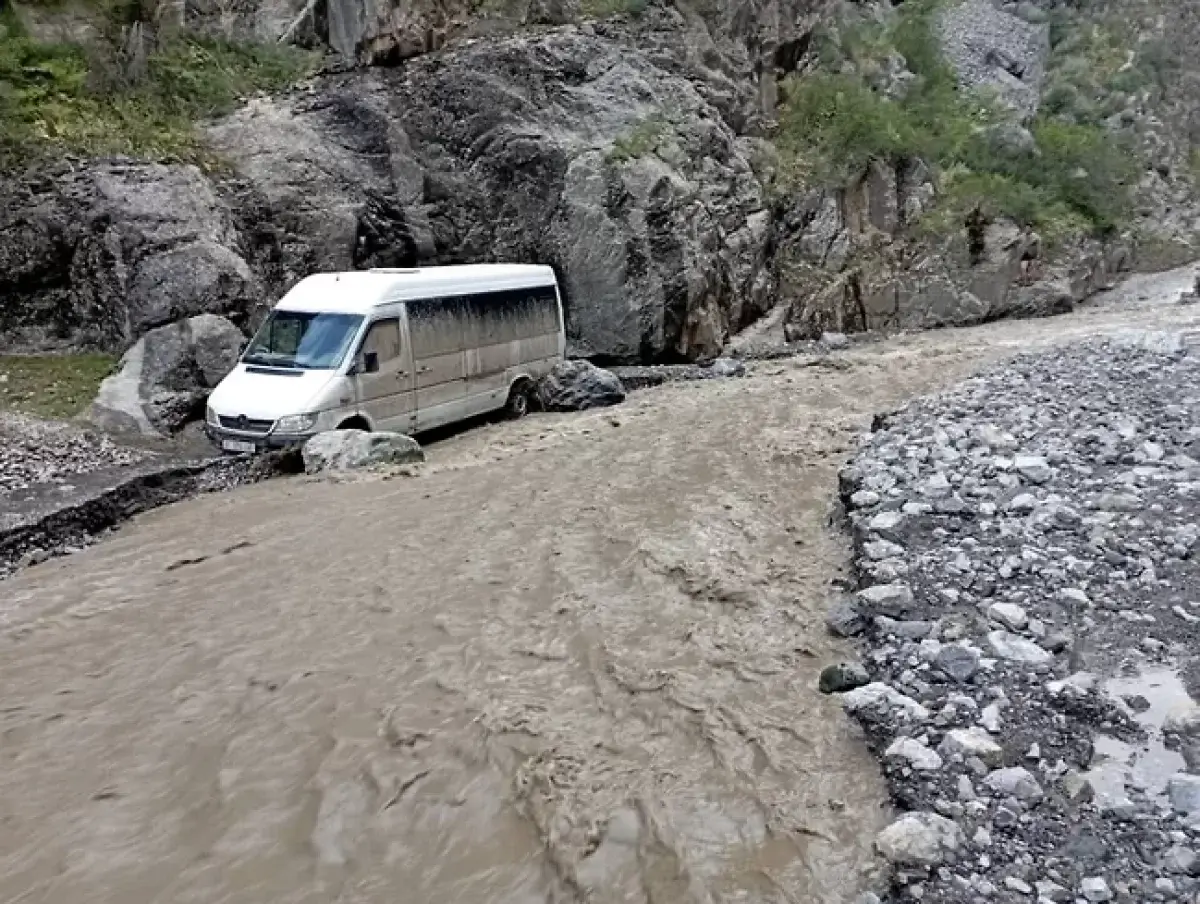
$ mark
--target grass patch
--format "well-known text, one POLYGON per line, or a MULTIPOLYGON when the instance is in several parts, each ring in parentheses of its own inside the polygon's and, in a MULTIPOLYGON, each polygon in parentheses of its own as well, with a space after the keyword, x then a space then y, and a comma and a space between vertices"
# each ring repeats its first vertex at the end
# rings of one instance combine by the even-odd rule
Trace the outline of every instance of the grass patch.
POLYGON ((20 356, 0 355, 0 409, 15 411, 46 418, 65 419, 78 415, 92 402, 103 379, 113 371, 118 358, 104 354, 80 354, 63 356, 20 356))
POLYGON ((203 162, 204 155, 193 126, 198 121, 232 111, 241 99, 256 92, 279 90, 315 70, 317 58, 310 53, 276 45, 257 45, 194 37, 175 37, 139 42, 130 39, 130 26, 119 25, 121 16, 138 15, 126 6, 105 7, 110 33, 85 46, 71 43, 45 43, 28 36, 11 4, 0 15, 0 165, 11 166, 42 154, 72 152, 90 155, 127 154, 157 159, 181 159, 203 162))
MULTIPOLYGON (((891 27, 864 36, 860 25, 840 45, 846 65, 839 74, 815 74, 794 79, 786 86, 776 141, 784 161, 783 178, 795 183, 842 182, 862 172, 868 161, 881 159, 896 163, 916 157, 932 164, 941 177, 939 209, 931 213, 926 227, 935 230, 957 228, 968 211, 978 208, 989 217, 1004 217, 1038 228, 1048 240, 1074 232, 1106 233, 1128 219, 1137 167, 1135 155, 1102 127, 1046 114, 1030 125, 1036 151, 1021 151, 995 141, 993 129, 1012 128, 1011 115, 990 97, 960 90, 954 73, 940 52, 934 29, 939 0, 911 0, 903 5, 891 27), (899 51, 916 77, 897 97, 886 97, 867 82, 871 57, 899 51)), ((1104 65, 1116 73, 1115 53, 1106 47, 1104 65)), ((825 58, 837 49, 824 46, 820 51, 825 58)))

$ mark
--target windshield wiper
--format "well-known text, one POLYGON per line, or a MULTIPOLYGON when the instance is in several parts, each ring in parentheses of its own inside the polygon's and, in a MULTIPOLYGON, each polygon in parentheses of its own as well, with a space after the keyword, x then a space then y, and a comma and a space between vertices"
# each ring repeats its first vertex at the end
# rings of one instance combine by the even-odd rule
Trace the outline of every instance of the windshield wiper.
POLYGON ((253 365, 293 369, 298 367, 294 360, 284 355, 278 355, 270 353, 258 353, 248 355, 243 358, 243 362, 247 364, 253 365))

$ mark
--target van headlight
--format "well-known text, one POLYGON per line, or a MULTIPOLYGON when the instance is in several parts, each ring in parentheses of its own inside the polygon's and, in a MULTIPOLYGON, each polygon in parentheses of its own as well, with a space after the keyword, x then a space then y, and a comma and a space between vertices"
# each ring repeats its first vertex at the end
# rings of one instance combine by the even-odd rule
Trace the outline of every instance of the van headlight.
POLYGON ((277 434, 288 434, 288 435, 305 433, 313 428, 317 421, 317 413, 285 416, 278 419, 273 432, 277 434))

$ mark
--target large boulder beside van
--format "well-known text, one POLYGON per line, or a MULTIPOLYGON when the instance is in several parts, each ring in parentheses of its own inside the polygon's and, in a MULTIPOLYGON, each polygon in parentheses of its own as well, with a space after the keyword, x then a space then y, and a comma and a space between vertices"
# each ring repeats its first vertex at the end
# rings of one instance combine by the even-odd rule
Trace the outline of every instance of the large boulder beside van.
POLYGON ((547 411, 576 411, 618 404, 625 400, 625 390, 619 378, 611 372, 597 367, 586 361, 564 361, 557 365, 538 383, 537 396, 541 407, 547 411))
POLYGON ((407 435, 389 432, 369 432, 361 430, 349 429, 328 431, 316 435, 306 442, 302 450, 305 472, 309 474, 371 469, 376 467, 421 462, 425 456, 419 444, 407 435))
POLYGON ((105 379, 87 416, 88 420, 107 430, 152 435, 170 435, 179 431, 189 422, 203 418, 205 402, 212 389, 234 368, 246 337, 231 321, 218 315, 203 314, 149 331, 131 347, 122 358, 117 372, 105 379))

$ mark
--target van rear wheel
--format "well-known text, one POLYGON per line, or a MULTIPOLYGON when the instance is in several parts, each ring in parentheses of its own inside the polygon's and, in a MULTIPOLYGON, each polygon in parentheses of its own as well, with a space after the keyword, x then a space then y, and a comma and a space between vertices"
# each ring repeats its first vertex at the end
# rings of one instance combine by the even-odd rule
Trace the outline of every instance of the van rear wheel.
POLYGON ((530 400, 531 386, 527 383, 518 383, 512 387, 504 409, 506 417, 513 420, 522 418, 529 413, 530 407, 530 400))

